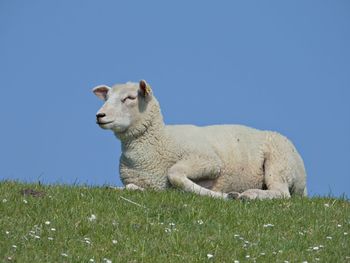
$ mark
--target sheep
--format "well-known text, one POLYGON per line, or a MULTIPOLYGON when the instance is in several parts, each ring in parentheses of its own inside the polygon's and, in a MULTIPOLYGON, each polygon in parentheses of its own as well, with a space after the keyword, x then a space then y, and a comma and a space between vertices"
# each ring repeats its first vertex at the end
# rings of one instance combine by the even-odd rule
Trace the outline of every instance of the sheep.
POLYGON ((126 189, 154 189, 161 190, 173 187, 204 196, 225 199, 241 199, 245 200, 260 199, 288 198, 292 195, 306 196, 306 174, 303 161, 292 143, 285 137, 276 132, 259 130, 241 125, 216 125, 201 127, 190 125, 165 125, 159 104, 149 84, 143 80, 138 83, 129 82, 112 86, 101 85, 94 88, 93 93, 105 102, 96 115, 97 123, 102 129, 112 130, 121 143, 122 150, 119 167, 120 177, 126 189))

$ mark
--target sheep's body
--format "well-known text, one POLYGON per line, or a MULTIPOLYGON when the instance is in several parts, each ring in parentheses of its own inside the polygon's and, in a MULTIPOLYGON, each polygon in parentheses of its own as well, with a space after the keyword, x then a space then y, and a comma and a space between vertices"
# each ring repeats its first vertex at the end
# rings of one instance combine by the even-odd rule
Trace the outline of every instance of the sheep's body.
POLYGON ((132 128, 122 132, 115 131, 116 136, 122 141, 122 154, 120 160, 120 174, 122 182, 126 185, 135 185, 140 188, 166 189, 173 186, 203 195, 208 195, 221 198, 243 198, 256 199, 290 197, 291 194, 306 195, 306 177, 303 162, 292 143, 286 138, 276 132, 262 131, 239 125, 219 125, 200 127, 189 125, 164 125, 157 100, 153 96, 151 101, 147 105, 147 113, 132 128))

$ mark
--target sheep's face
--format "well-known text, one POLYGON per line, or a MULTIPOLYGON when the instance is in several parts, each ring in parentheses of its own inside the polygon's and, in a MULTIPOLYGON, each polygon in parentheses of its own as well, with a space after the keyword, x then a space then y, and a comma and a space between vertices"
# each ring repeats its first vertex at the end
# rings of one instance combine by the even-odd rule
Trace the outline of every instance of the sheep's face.
POLYGON ((116 85, 111 88, 107 86, 103 85, 95 87, 93 90, 96 96, 105 101, 104 105, 99 110, 96 115, 96 119, 97 123, 101 128, 113 130, 114 132, 123 133, 136 124, 141 120, 143 112, 146 110, 147 105, 152 98, 150 86, 142 79, 139 83, 128 83, 120 85, 116 85))

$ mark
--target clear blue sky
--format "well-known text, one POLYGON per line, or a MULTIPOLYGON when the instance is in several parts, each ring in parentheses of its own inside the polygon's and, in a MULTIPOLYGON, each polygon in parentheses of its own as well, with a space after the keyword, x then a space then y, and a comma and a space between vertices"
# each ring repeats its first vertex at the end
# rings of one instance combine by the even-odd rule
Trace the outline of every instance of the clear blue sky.
POLYGON ((29 182, 59 183, 120 184, 118 169, 120 144, 111 132, 100 129, 95 123, 95 114, 102 103, 90 91, 97 84, 111 84, 146 79, 151 85, 160 102, 166 124, 189 123, 200 125, 228 123, 244 124, 257 128, 279 131, 291 139, 303 157, 308 175, 308 188, 311 195, 350 195, 350 1, 79 1, 11 1, 0 1, 0 90, 1 129, 0 144, 0 179, 16 179, 29 182))

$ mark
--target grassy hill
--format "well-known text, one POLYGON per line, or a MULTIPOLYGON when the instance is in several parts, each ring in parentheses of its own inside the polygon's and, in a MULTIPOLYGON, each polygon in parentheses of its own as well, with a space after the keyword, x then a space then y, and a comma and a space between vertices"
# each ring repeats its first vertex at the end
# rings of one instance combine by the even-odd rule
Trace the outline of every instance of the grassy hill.
POLYGON ((288 200, 256 201, 247 202, 215 200, 173 190, 165 192, 137 192, 116 190, 100 187, 43 186, 0 181, 0 262, 236 262, 350 262, 350 206, 348 200, 329 198, 295 198, 288 200))

